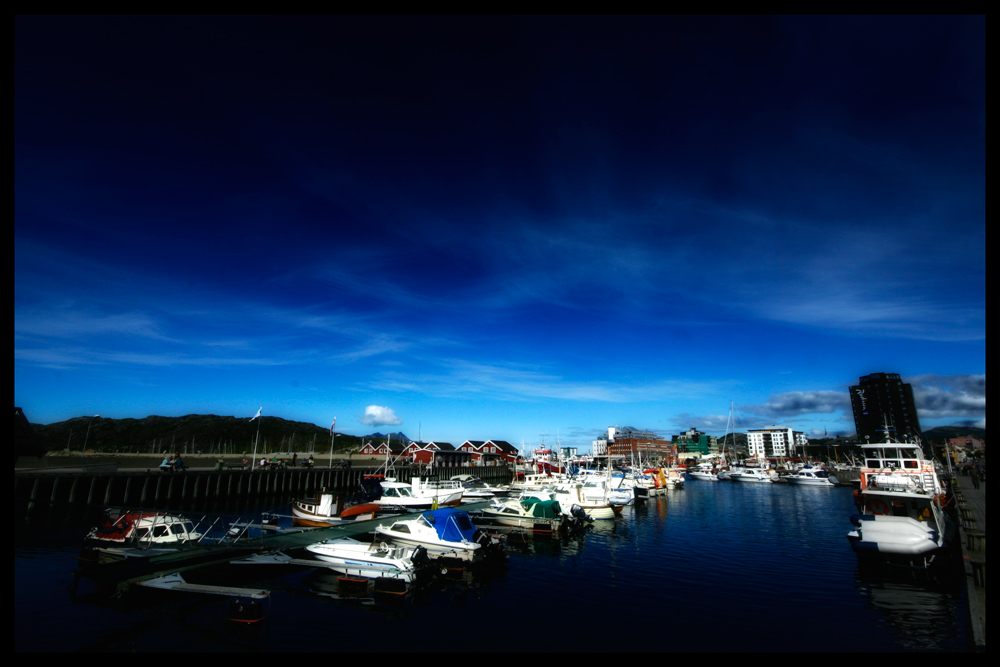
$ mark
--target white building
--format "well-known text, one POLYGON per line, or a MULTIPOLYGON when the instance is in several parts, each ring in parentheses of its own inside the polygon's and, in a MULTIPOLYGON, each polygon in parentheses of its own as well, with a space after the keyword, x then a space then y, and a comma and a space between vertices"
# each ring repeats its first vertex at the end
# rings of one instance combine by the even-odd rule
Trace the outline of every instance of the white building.
POLYGON ((747 443, 750 456, 760 458, 792 458, 804 455, 808 440, 805 434, 784 426, 772 426, 765 429, 747 430, 747 443))

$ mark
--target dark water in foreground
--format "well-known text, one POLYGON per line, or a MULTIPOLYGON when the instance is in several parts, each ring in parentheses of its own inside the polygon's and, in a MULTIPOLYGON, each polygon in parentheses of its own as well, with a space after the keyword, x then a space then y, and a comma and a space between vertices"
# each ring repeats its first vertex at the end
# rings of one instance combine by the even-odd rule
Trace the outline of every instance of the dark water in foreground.
POLYGON ((536 540, 522 547, 511 547, 507 564, 458 579, 436 581, 397 604, 335 597, 336 576, 309 570, 256 570, 229 585, 258 585, 272 591, 266 621, 251 627, 225 622, 228 599, 148 590, 116 601, 84 595, 91 590, 83 580, 71 595, 80 543, 93 517, 80 510, 38 514, 19 528, 15 546, 15 651, 126 651, 149 652, 214 651, 755 651, 966 651, 965 602, 961 576, 916 577, 909 573, 861 570, 847 542, 848 516, 854 512, 851 490, 689 481, 687 488, 626 511, 616 522, 597 522, 580 538, 536 540))

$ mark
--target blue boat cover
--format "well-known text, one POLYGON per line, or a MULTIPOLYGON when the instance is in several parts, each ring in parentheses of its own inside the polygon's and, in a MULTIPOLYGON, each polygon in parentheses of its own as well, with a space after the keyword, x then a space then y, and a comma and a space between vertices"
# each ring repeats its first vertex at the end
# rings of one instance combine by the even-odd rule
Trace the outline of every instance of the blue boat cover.
POLYGON ((429 511, 424 513, 424 518, 434 526, 440 539, 448 541, 459 542, 463 540, 474 541, 476 529, 467 512, 450 508, 429 511))

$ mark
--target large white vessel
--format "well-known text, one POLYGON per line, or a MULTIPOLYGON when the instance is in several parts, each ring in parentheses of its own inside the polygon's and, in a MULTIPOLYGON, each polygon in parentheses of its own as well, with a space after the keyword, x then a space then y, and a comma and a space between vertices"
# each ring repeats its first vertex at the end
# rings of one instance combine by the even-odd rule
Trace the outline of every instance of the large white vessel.
POLYGON ((864 455, 861 470, 861 489, 854 491, 855 503, 860 513, 850 517, 855 528, 846 535, 859 558, 923 568, 946 561, 953 551, 956 527, 944 510, 952 503, 947 489, 941 482, 932 460, 924 459, 920 443, 898 443, 888 437, 885 443, 862 445, 864 455))

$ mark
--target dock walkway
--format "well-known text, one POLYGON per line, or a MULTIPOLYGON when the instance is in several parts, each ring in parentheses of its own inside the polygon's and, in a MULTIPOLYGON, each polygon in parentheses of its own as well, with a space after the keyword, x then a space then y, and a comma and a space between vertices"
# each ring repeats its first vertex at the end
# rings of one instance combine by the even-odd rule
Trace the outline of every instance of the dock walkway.
POLYGON ((965 568, 969 611, 970 643, 975 651, 982 652, 986 651, 985 632, 985 604, 986 592, 985 588, 986 552, 986 483, 982 482, 979 489, 975 488, 971 477, 957 476, 956 496, 960 521, 960 534, 963 563, 965 568))

